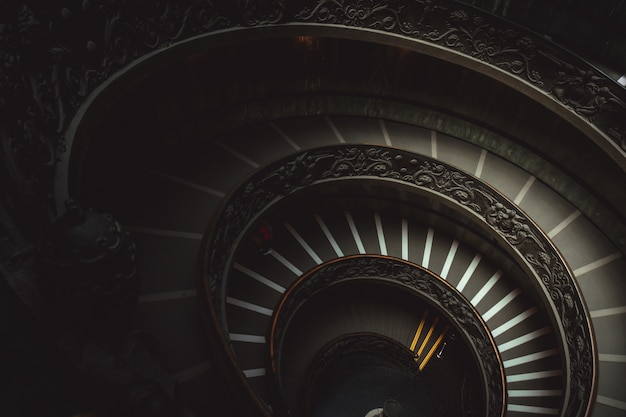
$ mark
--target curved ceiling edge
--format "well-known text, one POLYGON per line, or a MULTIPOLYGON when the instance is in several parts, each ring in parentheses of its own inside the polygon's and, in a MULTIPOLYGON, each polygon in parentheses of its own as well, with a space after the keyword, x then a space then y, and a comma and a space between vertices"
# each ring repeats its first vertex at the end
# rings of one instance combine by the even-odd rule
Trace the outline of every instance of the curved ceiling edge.
MULTIPOLYGON (((602 144, 610 143, 598 136, 598 130, 535 86, 508 73, 503 69, 457 51, 398 34, 337 25, 291 23, 283 25, 224 29, 200 35, 142 55, 105 79, 86 96, 65 131, 66 157, 60 158, 55 171, 55 198, 57 214, 63 212, 63 201, 76 194, 79 187, 76 183, 83 172, 84 156, 88 151, 89 142, 110 110, 124 98, 124 94, 174 62, 199 51, 219 45, 242 44, 253 39, 268 39, 306 34, 317 36, 364 41, 401 48, 443 60, 487 76, 494 82, 514 88, 531 99, 536 105, 556 114, 599 146, 598 152, 609 152, 602 144)), ((569 173, 579 176, 586 188, 583 194, 569 186, 564 187, 560 172, 548 171, 544 163, 534 164, 542 172, 535 172, 526 165, 534 163, 521 157, 524 167, 562 194, 603 229, 619 247, 623 248, 626 243, 612 225, 623 222, 611 220, 626 216, 625 199, 610 191, 611 184, 619 183, 619 170, 626 173, 626 159, 619 157, 613 170, 602 176, 588 164, 572 165, 579 156, 571 155, 555 162, 558 171, 569 168, 569 173), (606 203, 607 208, 599 207, 606 203)), ((434 129, 459 137, 458 132, 446 132, 446 127, 474 132, 488 130, 491 135, 476 137, 474 142, 511 161, 512 152, 504 143, 509 140, 520 141, 520 145, 532 148, 538 144, 527 144, 525 139, 508 132, 502 133, 502 126, 484 126, 484 122, 472 121, 471 115, 445 116, 463 121, 459 126, 437 119, 438 111, 427 103, 387 103, 373 95, 369 99, 368 111, 377 112, 376 116, 396 120, 400 117, 406 122, 406 114, 431 114, 425 118, 438 124, 434 129), (491 138, 494 132, 501 132, 496 139, 491 138)), ((254 103, 248 103, 243 107, 236 108, 228 115, 220 114, 218 124, 230 121, 242 122, 240 114, 263 113, 260 109, 254 109, 254 103)), ((572 149, 568 138, 557 138, 564 143, 552 146, 543 157, 553 158, 558 149, 572 149)), ((316 113, 330 111, 322 101, 309 97, 311 104, 317 106, 316 113)), ((602 165, 608 170, 610 164, 597 160, 594 165, 602 165)), ((208 122, 199 122, 203 132, 208 122)), ((336 114, 348 114, 345 110, 339 112, 335 109, 336 114)), ((521 164, 519 155, 513 163, 521 164)), ((312 111, 297 108, 305 114, 312 111)), ((603 155, 608 159, 616 157, 603 155)), ((534 132, 534 137, 541 133, 534 132)))
POLYGON ((207 230, 200 256, 199 285, 209 304, 209 313, 219 328, 226 329, 222 313, 224 309, 226 276, 229 270, 232 244, 236 245, 250 224, 263 212, 282 198, 321 181, 362 178, 376 178, 396 181, 434 194, 472 214, 496 235, 502 243, 516 253, 525 268, 541 284, 558 317, 562 341, 568 363, 569 381, 566 404, 562 416, 584 416, 588 412, 595 389, 597 368, 595 342, 589 318, 578 288, 571 272, 548 238, 525 214, 503 196, 479 180, 428 157, 379 146, 354 145, 325 147, 297 154, 283 159, 260 170, 229 195, 222 212, 217 215, 207 230))
POLYGON ((224 26, 211 27, 202 34, 179 39, 150 49, 143 46, 142 52, 136 51, 112 72, 109 67, 105 73, 87 73, 82 76, 100 80, 85 82, 80 91, 73 91, 77 86, 59 89, 69 97, 61 97, 50 106, 58 110, 57 118, 64 134, 63 140, 51 133, 50 141, 61 141, 65 150, 59 155, 57 174, 58 200, 62 203, 68 192, 66 183, 71 164, 62 153, 78 154, 82 145, 75 143, 77 137, 89 137, 89 130, 98 119, 97 113, 118 99, 126 87, 173 59, 195 52, 212 44, 228 44, 263 37, 311 35, 363 40, 406 48, 457 64, 489 76, 498 82, 515 88, 570 123, 592 140, 618 164, 622 170, 626 170, 626 127, 624 123, 626 112, 625 94, 612 86, 613 82, 596 73, 577 58, 560 56, 558 51, 544 40, 520 33, 518 27, 506 29, 504 21, 494 20, 497 36, 488 37, 477 24, 488 18, 463 9, 451 12, 446 7, 450 16, 438 18, 438 25, 449 25, 444 33, 402 8, 402 17, 409 13, 410 19, 400 25, 400 13, 389 6, 383 7, 383 13, 393 12, 393 20, 376 21, 375 11, 366 12, 371 29, 367 29, 353 21, 333 22, 315 16, 324 1, 318 1, 318 6, 310 10, 305 8, 292 19, 281 18, 281 24, 264 26, 262 22, 257 22, 257 26, 247 28, 224 26), (401 26, 419 21, 419 25, 407 33, 401 26), (534 68, 529 64, 541 60, 534 68), (470 24, 470 29, 457 25, 470 24), (62 106, 66 100, 73 105, 62 106), (463 33, 469 38, 458 38, 463 33), (73 109, 66 115, 66 108, 73 109))

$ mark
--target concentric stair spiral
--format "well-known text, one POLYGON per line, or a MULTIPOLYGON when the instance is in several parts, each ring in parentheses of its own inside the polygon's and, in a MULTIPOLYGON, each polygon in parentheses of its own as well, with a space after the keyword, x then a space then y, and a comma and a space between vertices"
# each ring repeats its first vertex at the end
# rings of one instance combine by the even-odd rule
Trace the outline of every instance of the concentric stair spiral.
MULTIPOLYGON (((198 142, 164 165, 142 168, 113 187, 98 184, 104 192, 94 196, 85 191, 85 198, 97 205, 107 205, 124 221, 134 235, 147 280, 135 321, 159 336, 165 361, 180 384, 181 393, 198 412, 212 406, 203 399, 203 387, 216 386, 216 372, 196 306, 195 259, 208 219, 229 200, 228 191, 257 170, 277 158, 322 145, 370 143, 401 148, 445 162, 497 189, 522 209, 547 233, 574 272, 594 321, 600 359, 599 398, 616 396, 615 387, 604 385, 602 377, 620 369, 619 313, 615 294, 591 282, 613 282, 623 263, 619 253, 580 212, 534 177, 494 155, 459 140, 432 131, 388 121, 342 117, 311 117, 270 122, 223 137, 198 142)), ((531 285, 520 287, 499 264, 511 254, 497 254, 489 245, 477 250, 471 232, 457 234, 463 219, 447 219, 458 226, 444 226, 433 212, 414 212, 376 197, 362 205, 357 192, 341 205, 336 197, 312 210, 284 211, 262 220, 273 225, 272 251, 264 256, 244 237, 232 261, 225 307, 228 331, 225 336, 243 376, 262 403, 271 403, 268 375, 267 333, 273 311, 285 290, 305 272, 333 259, 351 255, 375 254, 407 260, 430 270, 456 287, 482 315, 499 349, 506 376, 506 415, 560 415, 563 411, 561 401, 569 386, 552 314, 538 305, 531 285)), ((420 319, 392 320, 382 304, 376 311, 363 310, 350 316, 342 305, 329 307, 335 320, 325 320, 328 329, 309 329, 313 332, 329 332, 326 338, 356 331, 375 332, 409 346, 420 319)))

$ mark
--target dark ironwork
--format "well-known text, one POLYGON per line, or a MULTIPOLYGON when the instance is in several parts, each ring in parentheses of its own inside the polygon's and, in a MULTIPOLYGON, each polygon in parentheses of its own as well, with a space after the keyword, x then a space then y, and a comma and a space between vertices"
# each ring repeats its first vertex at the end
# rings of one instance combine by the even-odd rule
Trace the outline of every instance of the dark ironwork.
POLYGON ((303 152, 281 160, 264 168, 234 191, 221 214, 217 217, 211 238, 207 241, 201 261, 205 272, 203 281, 211 306, 211 312, 228 335, 224 314, 225 308, 225 287, 233 248, 257 217, 282 198, 324 181, 339 181, 349 178, 389 180, 405 184, 436 195, 453 204, 472 213, 474 218, 502 238, 517 255, 532 267, 535 276, 549 298, 545 303, 553 306, 555 319, 562 328, 560 339, 565 351, 564 356, 569 374, 569 396, 564 399, 563 416, 584 416, 590 403, 594 387, 595 365, 594 340, 582 298, 572 275, 561 256, 542 231, 511 202, 485 183, 436 160, 404 151, 377 146, 350 146, 340 145, 303 152))
MULTIPOLYGON (((305 275, 285 293, 279 309, 275 311, 270 340, 270 349, 272 356, 272 369, 277 380, 277 386, 281 388, 280 374, 281 370, 280 358, 283 339, 288 330, 289 323, 301 306, 318 293, 334 285, 354 280, 374 280, 394 284, 399 284, 401 288, 411 291, 426 300, 450 321, 462 335, 478 359, 487 398, 487 416, 499 417, 503 415, 505 410, 504 404, 505 388, 504 375, 497 349, 488 329, 477 312, 464 297, 448 283, 432 274, 425 269, 401 260, 372 255, 342 258, 327 263, 305 275)), ((399 354, 398 359, 402 361, 403 355, 399 354)))
POLYGON ((534 85, 602 132, 622 151, 626 152, 626 91, 589 64, 538 36, 497 18, 453 1, 349 0, 305 0, 286 2, 282 0, 248 1, 212 0, 124 1, 86 0, 65 2, 2 2, 0 14, 4 19, 0 28, 0 135, 4 173, 16 200, 37 201, 50 212, 54 212, 54 202, 50 200, 54 167, 65 151, 64 133, 78 108, 92 91, 115 73, 142 56, 195 36, 226 28, 298 22, 347 26, 398 34, 443 47, 480 60, 534 85))
POLYGON ((113 333, 121 332, 129 322, 130 315, 137 301, 141 282, 135 260, 135 246, 128 233, 119 223, 109 215, 81 209, 76 203, 70 200, 66 202, 67 212, 56 221, 41 238, 37 250, 38 286, 53 308, 83 330, 90 329, 96 333, 102 332, 113 333))

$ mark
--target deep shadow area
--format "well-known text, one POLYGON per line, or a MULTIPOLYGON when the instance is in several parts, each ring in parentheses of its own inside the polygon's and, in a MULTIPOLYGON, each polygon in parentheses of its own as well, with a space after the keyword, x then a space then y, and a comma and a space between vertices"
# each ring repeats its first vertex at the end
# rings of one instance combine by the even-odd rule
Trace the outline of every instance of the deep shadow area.
POLYGON ((93 387, 60 352, 49 338, 45 335, 36 319, 2 277, 0 281, 0 327, 4 330, 0 363, 1 393, 3 415, 27 417, 66 417, 79 415, 94 416, 93 412, 97 407, 97 394, 93 391, 93 387))
POLYGON ((384 402, 392 398, 401 404, 400 416, 443 417, 473 416, 484 415, 485 410, 476 370, 467 370, 463 364, 465 352, 457 346, 452 345, 444 357, 433 361, 420 375, 416 377, 397 367, 388 359, 367 353, 350 354, 340 358, 317 382, 314 389, 312 404, 316 404, 311 415, 315 417, 342 417, 365 416, 370 410, 383 407, 384 402))

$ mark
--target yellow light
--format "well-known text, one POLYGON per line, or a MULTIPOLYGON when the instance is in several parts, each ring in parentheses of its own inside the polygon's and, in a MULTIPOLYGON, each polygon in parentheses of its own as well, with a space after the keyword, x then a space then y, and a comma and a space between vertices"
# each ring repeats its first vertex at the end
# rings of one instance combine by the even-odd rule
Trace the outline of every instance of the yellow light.
POLYGON ((435 343, 431 348, 424 359, 424 360, 419 366, 419 370, 422 371, 426 365, 441 342, 445 335, 449 329, 449 326, 446 326, 443 331, 439 336, 435 343))
POLYGON ((410 347, 410 351, 414 351, 415 347, 425 323, 425 321, 428 315, 428 310, 425 310, 423 314, 422 318, 415 335, 410 347))

